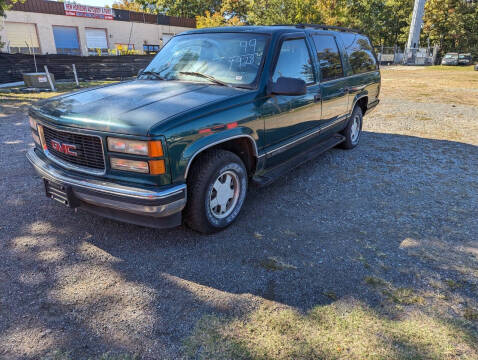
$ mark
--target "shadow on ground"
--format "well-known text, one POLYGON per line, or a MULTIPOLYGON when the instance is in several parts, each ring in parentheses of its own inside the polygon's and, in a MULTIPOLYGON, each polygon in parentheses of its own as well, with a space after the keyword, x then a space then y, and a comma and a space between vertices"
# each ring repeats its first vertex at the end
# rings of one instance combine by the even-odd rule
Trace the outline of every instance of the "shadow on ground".
MULTIPOLYGON (((30 142, 28 137, 0 135, 2 179, 0 188, 0 358, 36 358, 61 350, 75 358, 97 356, 106 352, 137 354, 143 358, 180 357, 184 341, 204 319, 232 319, 223 329, 243 318, 250 319, 243 326, 255 328, 258 319, 275 322, 274 318, 260 318, 272 308, 293 312, 292 318, 306 319, 318 337, 321 333, 309 323, 317 311, 317 324, 344 324, 338 320, 322 321, 319 316, 364 310, 367 318, 406 322, 410 313, 421 312, 417 323, 429 320, 442 324, 452 321, 457 330, 450 335, 462 334, 462 351, 476 351, 476 321, 478 273, 478 222, 478 147, 461 143, 370 132, 363 134, 361 145, 353 151, 333 150, 293 171, 286 177, 266 188, 251 188, 244 210, 235 225, 213 236, 202 236, 185 228, 160 231, 115 222, 80 211, 76 214, 45 198, 40 180, 34 176, 24 156, 30 142)), ((398 347, 411 347, 409 353, 427 357, 440 356, 414 342, 387 323, 384 327, 398 347)), ((330 356, 339 350, 320 347, 305 355, 294 351, 286 354, 307 357, 330 356)), ((252 347, 239 354, 252 357, 270 352, 252 347)), ((196 329, 192 349, 197 352, 199 343, 196 329)), ((388 355, 403 354, 392 347, 388 355)), ((294 319, 287 329, 294 329, 297 323, 294 319)))

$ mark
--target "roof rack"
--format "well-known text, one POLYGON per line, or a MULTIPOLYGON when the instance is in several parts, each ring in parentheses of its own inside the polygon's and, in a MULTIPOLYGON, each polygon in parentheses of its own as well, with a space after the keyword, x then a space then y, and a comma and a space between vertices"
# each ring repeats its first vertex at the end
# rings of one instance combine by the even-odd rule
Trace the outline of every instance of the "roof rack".
POLYGON ((346 32, 351 32, 360 33, 360 30, 342 27, 338 26, 334 26, 321 24, 299 24, 295 27, 301 28, 310 27, 315 29, 330 30, 336 30, 346 32))
POLYGON ((361 31, 356 29, 352 29, 338 26, 327 25, 321 24, 312 24, 303 23, 299 24, 276 24, 272 26, 290 26, 298 28, 310 28, 326 30, 335 30, 339 31, 348 32, 361 33, 361 31))

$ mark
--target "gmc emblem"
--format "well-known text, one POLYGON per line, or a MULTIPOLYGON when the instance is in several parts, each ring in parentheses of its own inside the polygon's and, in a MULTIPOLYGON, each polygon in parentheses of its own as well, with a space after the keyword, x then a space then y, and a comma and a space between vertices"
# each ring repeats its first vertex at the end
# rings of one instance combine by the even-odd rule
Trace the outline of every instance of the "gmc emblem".
POLYGON ((76 150, 78 146, 70 144, 62 143, 56 140, 51 140, 51 145, 54 150, 71 156, 78 156, 78 154, 75 150, 76 150))

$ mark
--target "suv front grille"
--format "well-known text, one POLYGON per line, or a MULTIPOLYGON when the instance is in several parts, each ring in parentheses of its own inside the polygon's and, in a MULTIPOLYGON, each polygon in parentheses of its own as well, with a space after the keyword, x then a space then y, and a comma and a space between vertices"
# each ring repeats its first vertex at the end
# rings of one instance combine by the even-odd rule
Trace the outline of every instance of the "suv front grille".
POLYGON ((104 170, 105 166, 103 150, 101 139, 99 137, 61 131, 43 126, 44 141, 50 154, 59 159, 70 164, 90 168, 96 170, 104 170), (53 141, 62 144, 74 145, 75 147, 74 152, 78 155, 76 156, 70 155, 61 151, 56 150, 53 146, 53 141))

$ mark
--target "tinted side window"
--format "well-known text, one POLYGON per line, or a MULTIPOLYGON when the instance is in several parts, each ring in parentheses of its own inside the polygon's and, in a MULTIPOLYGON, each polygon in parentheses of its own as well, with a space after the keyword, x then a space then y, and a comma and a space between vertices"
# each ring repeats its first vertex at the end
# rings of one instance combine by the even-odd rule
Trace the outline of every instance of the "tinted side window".
POLYGON ((308 49, 304 39, 294 39, 283 41, 272 80, 275 82, 279 77, 288 77, 302 79, 307 83, 311 83, 315 82, 315 78, 312 63, 308 49))
POLYGON ((336 42, 334 37, 326 35, 318 35, 313 37, 317 51, 317 56, 319 63, 321 75, 321 80, 324 81, 331 80, 342 77, 343 75, 342 63, 336 42))
POLYGON ((368 38, 362 35, 351 33, 341 33, 342 38, 348 58, 354 74, 370 71, 377 69, 377 65, 375 57, 373 54, 373 49, 370 43, 368 38))

